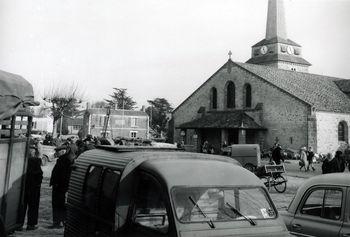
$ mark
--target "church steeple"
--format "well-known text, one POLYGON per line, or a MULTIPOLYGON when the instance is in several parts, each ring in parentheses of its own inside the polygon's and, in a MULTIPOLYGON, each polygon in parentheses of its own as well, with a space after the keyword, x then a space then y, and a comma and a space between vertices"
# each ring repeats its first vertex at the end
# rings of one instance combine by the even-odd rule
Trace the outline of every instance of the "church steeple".
POLYGON ((268 5, 268 11, 266 29, 266 39, 271 39, 277 37, 287 39, 287 33, 286 28, 285 17, 284 6, 283 1, 269 0, 268 5))
POLYGON ((307 72, 308 68, 311 64, 301 57, 301 46, 287 38, 284 3, 283 0, 268 0, 268 10, 266 28, 266 35, 264 39, 252 47, 252 57, 246 62, 248 63, 266 65, 283 69, 297 71, 307 72))

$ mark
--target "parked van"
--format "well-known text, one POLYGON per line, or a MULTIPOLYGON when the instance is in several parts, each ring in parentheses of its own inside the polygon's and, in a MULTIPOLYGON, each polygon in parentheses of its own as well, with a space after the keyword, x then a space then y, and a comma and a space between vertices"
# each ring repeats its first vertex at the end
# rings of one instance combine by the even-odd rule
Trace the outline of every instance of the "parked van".
POLYGON ((140 149, 136 151, 131 151, 95 149, 86 152, 79 156, 72 171, 68 192, 67 205, 68 209, 64 237, 107 236, 138 237, 157 236, 169 237, 212 236, 288 236, 288 232, 273 203, 264 185, 254 174, 243 168, 234 160, 228 157, 196 153, 173 151, 159 151, 140 149))
POLYGON ((231 157, 238 161, 245 168, 253 172, 255 171, 257 167, 261 166, 261 159, 260 146, 257 144, 236 144, 231 146, 231 157))

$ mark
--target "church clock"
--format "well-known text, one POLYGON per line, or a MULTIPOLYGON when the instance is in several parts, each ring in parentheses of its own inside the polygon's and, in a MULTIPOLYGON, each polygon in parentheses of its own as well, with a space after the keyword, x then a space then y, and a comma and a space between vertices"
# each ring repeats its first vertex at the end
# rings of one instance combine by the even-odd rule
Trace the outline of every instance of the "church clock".
POLYGON ((264 54, 262 55, 266 54, 268 50, 267 46, 262 46, 260 49, 261 54, 264 54))

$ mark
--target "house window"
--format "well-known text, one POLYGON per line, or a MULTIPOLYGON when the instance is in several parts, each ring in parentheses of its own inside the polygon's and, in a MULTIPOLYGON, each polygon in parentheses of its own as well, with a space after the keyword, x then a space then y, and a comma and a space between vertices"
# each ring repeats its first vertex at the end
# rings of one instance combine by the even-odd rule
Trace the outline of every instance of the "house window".
POLYGON ((228 82, 226 89, 226 107, 229 108, 235 108, 235 87, 234 83, 230 81, 231 82, 228 82))
POLYGON ((139 126, 137 124, 137 120, 139 119, 135 118, 131 118, 131 127, 135 127, 139 126))
POLYGON ((211 99, 211 104, 210 108, 213 109, 217 109, 217 90, 214 86, 211 90, 211 97, 210 95, 211 99))
POLYGON ((249 84, 245 84, 244 89, 244 107, 249 108, 252 106, 252 100, 251 89, 251 85, 249 84))
POLYGON ((79 130, 81 127, 81 125, 73 125, 73 130, 79 130))
POLYGON ((131 131, 130 134, 131 139, 132 138, 136 138, 137 136, 137 131, 131 131))
POLYGON ((345 121, 341 121, 338 125, 338 141, 347 141, 348 139, 348 127, 346 122, 345 121))

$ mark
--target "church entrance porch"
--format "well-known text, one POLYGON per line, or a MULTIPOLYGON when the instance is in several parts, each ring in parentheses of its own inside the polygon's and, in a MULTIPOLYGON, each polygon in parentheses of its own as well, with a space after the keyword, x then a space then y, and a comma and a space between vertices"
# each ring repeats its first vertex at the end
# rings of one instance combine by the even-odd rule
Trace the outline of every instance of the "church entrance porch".
POLYGON ((228 145, 235 144, 260 144, 262 140, 263 134, 266 129, 255 122, 253 118, 241 111, 217 111, 213 112, 210 112, 192 121, 182 124, 175 129, 181 129, 186 134, 195 134, 195 136, 191 135, 187 136, 185 144, 192 145, 196 148, 197 152, 201 152, 203 144, 207 141, 208 145, 214 149, 214 153, 221 154, 222 148, 224 144, 228 145), (196 137, 195 141, 192 137, 196 137))

